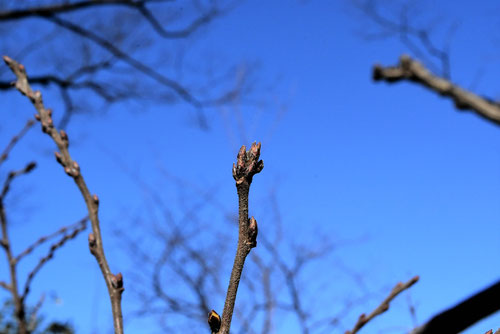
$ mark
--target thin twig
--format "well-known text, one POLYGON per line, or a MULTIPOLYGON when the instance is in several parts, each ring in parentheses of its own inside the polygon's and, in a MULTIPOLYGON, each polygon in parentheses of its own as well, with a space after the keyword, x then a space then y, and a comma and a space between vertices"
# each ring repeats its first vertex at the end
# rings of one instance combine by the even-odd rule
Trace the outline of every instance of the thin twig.
POLYGON ((259 160, 261 144, 253 143, 249 151, 246 151, 246 147, 242 146, 237 156, 237 163, 233 165, 233 176, 236 181, 237 190, 239 201, 239 229, 237 250, 229 282, 222 317, 220 332, 222 334, 229 334, 234 307, 238 288, 246 257, 257 244, 256 240, 258 231, 257 222, 254 218, 248 218, 248 197, 251 183, 254 175, 260 172, 263 168, 263 161, 259 160))
POLYGON ((11 292, 11 288, 6 282, 2 281, 0 281, 0 287, 1 287, 5 289, 10 292, 11 292))
POLYGON ((89 217, 85 217, 85 218, 73 224, 65 226, 56 231, 51 234, 44 236, 41 237, 19 254, 15 257, 17 263, 18 262, 24 257, 29 254, 37 247, 41 245, 47 241, 61 234, 66 234, 67 231, 76 229, 82 226, 86 226, 86 223, 89 217))
POLYGON ((10 285, 2 284, 2 287, 7 288, 11 293, 14 306, 15 317, 17 321, 19 334, 28 334, 28 328, 26 320, 26 316, 24 298, 18 294, 18 280, 16 266, 17 263, 13 254, 8 233, 7 225, 7 220, 4 203, 5 197, 9 191, 11 182, 18 176, 28 173, 36 167, 35 163, 31 162, 22 169, 17 171, 10 172, 3 186, 0 198, 0 222, 2 234, 1 245, 6 254, 10 277, 10 285))
POLYGON ((45 108, 40 91, 33 91, 29 83, 24 65, 18 63, 9 57, 4 56, 3 59, 17 78, 15 86, 22 94, 28 97, 38 112, 36 117, 41 123, 42 127, 42 131, 48 134, 56 144, 59 150, 56 154, 56 159, 63 167, 65 172, 72 178, 79 189, 83 197, 86 204, 93 231, 89 236, 89 245, 91 253, 94 255, 98 263, 107 287, 109 296, 111 301, 115 334, 123 334, 123 321, 121 305, 121 295, 124 290, 123 285, 123 278, 121 273, 114 275, 111 271, 107 262, 104 251, 98 214, 99 200, 96 194, 92 196, 81 173, 79 164, 71 158, 68 148, 69 144, 68 136, 64 130, 58 132, 54 125, 52 118, 52 111, 45 108))
POLYGON ((35 124, 34 120, 30 119, 29 119, 21 131, 16 135, 12 137, 9 143, 1 154, 0 157, 0 165, 7 159, 10 152, 15 145, 28 131, 35 124))
POLYGON ((367 316, 365 314, 361 314, 358 319, 354 327, 351 331, 346 331, 345 334, 354 334, 358 332, 361 328, 374 318, 379 315, 385 312, 389 309, 390 303, 395 297, 405 290, 409 288, 419 280, 419 276, 415 276, 406 283, 399 283, 395 286, 387 297, 383 301, 380 305, 367 316))
POLYGON ((25 300, 30 290, 31 283, 35 276, 43 266, 46 262, 53 258, 55 252, 61 247, 68 241, 75 238, 79 233, 85 230, 87 225, 88 217, 86 217, 79 222, 77 227, 69 234, 65 233, 63 237, 57 242, 52 245, 51 246, 47 255, 41 258, 37 264, 29 274, 24 286, 22 297, 25 300))

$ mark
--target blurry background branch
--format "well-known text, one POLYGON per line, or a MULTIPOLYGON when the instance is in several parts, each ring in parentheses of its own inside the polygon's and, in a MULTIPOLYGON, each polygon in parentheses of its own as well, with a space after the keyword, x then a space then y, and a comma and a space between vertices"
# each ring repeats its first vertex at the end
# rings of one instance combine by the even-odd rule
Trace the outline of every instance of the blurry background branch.
MULTIPOLYGON (((207 91, 204 86, 213 79, 197 74, 199 84, 185 83, 178 74, 178 51, 181 40, 192 39, 216 19, 224 15, 236 5, 237 1, 193 1, 189 3, 177 4, 169 0, 100 0, 71 2, 47 1, 28 3, 11 2, 0 5, 0 33, 5 43, 3 51, 28 65, 37 64, 31 67, 43 69, 43 73, 32 75, 31 83, 35 85, 56 85, 66 110, 58 121, 60 127, 66 127, 73 114, 96 109, 84 106, 81 93, 91 94, 99 98, 105 105, 136 99, 154 99, 171 104, 179 99, 192 107, 195 111, 201 126, 207 126, 203 112, 208 108, 234 101, 245 92, 244 80, 234 80, 238 74, 229 68, 216 70, 220 72, 233 71, 231 80, 221 78, 207 91), (6 32, 12 31, 15 24, 22 24, 37 33, 25 39, 6 32), (75 46, 74 53, 63 46, 69 38, 75 46), (50 58, 50 64, 40 56, 30 59, 35 49, 38 56, 44 54, 50 58), (149 79, 137 85, 136 73, 149 79), (52 51, 65 48, 65 53, 52 51), (151 54, 158 55, 156 60, 151 54), (7 31, 1 31, 4 25, 7 31)), ((11 84, 0 69, 0 89, 9 89, 11 84)))
MULTIPOLYGON (((0 286, 8 291, 11 295, 11 301, 13 305, 12 314, 17 323, 4 333, 10 334, 9 330, 21 334, 31 333, 38 325, 37 313, 43 301, 42 297, 39 303, 31 310, 26 304, 27 295, 29 294, 31 284, 36 275, 47 262, 52 259, 56 251, 62 247, 66 242, 76 237, 82 231, 86 229, 87 217, 77 223, 62 228, 51 234, 41 237, 19 254, 15 256, 12 246, 12 242, 9 233, 9 227, 5 205, 5 199, 11 188, 11 184, 15 178, 31 172, 37 165, 32 161, 23 168, 19 170, 10 172, 5 181, 0 196, 0 222, 2 235, 0 243, 6 255, 9 275, 9 283, 1 281, 0 286), (61 235, 61 239, 50 245, 48 254, 40 259, 24 280, 24 286, 22 290, 19 289, 20 281, 18 265, 23 258, 51 239, 61 235)), ((33 121, 29 120, 19 134, 15 135, 4 150, 2 155, 2 159, 0 163, 5 161, 8 157, 10 152, 24 135, 33 126, 33 121)), ((1 326, 12 326, 10 325, 1 323, 1 326)), ((69 326, 64 328, 69 330, 69 326)))

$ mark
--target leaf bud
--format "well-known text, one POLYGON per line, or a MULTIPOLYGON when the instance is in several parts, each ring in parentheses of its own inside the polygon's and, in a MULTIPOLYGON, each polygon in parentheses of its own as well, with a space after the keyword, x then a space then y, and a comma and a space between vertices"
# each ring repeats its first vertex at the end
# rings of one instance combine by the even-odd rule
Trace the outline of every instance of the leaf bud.
POLYGON ((221 319, 217 312, 213 310, 211 310, 208 315, 208 323, 213 334, 214 333, 218 333, 220 329, 221 323, 221 319))

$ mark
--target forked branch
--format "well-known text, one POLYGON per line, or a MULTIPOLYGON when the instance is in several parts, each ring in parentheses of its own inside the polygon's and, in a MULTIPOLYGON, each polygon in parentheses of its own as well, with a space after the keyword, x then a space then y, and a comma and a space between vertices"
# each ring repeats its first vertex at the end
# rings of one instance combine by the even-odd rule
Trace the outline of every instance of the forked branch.
POLYGON ((92 196, 81 173, 79 164, 71 158, 68 148, 69 144, 68 136, 64 130, 58 131, 55 127, 53 122, 51 109, 45 109, 40 91, 33 91, 28 81, 25 67, 9 57, 4 56, 3 59, 17 78, 15 86, 21 93, 29 98, 37 111, 36 118, 41 124, 43 132, 48 134, 56 144, 59 151, 55 153, 56 160, 63 166, 65 172, 72 178, 79 189, 83 197, 86 204, 93 231, 89 236, 89 245, 91 253, 95 256, 100 268, 107 287, 111 302, 112 308, 114 328, 116 334, 123 334, 123 323, 121 305, 121 295, 123 291, 123 279, 121 273, 114 275, 110 269, 105 256, 101 234, 100 225, 98 214, 99 201, 97 195, 92 196))
POLYGON ((394 298, 402 292, 408 289, 419 280, 419 276, 415 276, 406 283, 399 283, 394 287, 390 293, 379 306, 368 315, 362 314, 359 317, 354 327, 351 331, 346 331, 345 334, 354 334, 358 332, 361 328, 374 318, 379 315, 385 312, 389 309, 390 303, 394 298))

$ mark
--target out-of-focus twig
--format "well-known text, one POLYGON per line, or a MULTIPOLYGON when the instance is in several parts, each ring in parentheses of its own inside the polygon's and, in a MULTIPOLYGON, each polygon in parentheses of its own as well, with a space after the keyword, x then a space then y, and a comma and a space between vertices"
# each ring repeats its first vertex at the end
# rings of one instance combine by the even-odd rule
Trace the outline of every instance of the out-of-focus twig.
POLYGON ((11 182, 18 176, 28 173, 34 169, 36 165, 35 163, 31 162, 22 169, 17 171, 10 172, 3 186, 0 198, 0 221, 2 236, 0 244, 6 254, 10 277, 10 285, 2 284, 2 286, 10 291, 14 305, 14 315, 17 321, 19 334, 28 334, 28 327, 26 319, 25 305, 23 296, 18 293, 18 280, 16 264, 17 263, 11 247, 10 240, 8 233, 6 212, 5 211, 4 200, 9 191, 11 182))
POLYGON ((34 120, 31 119, 27 121, 27 122, 21 131, 16 135, 12 137, 9 143, 3 151, 0 156, 0 165, 7 159, 9 154, 12 149, 16 144, 28 131, 35 124, 34 120))
POLYGON ((50 234, 41 237, 19 254, 16 257, 16 262, 18 262, 24 257, 29 254, 37 247, 41 245, 51 239, 61 234, 66 234, 68 230, 72 230, 79 229, 81 226, 85 229, 88 218, 89 217, 85 217, 85 218, 71 225, 65 226, 54 232, 50 234))
POLYGON ((395 286, 387 297, 383 301, 379 306, 368 315, 362 314, 359 316, 358 320, 352 330, 344 332, 346 334, 354 334, 358 332, 361 328, 374 318, 379 315, 385 312, 389 309, 390 303, 395 297, 405 290, 409 288, 413 285, 419 280, 419 276, 416 276, 411 279, 405 283, 399 283, 395 286))
POLYGON ((55 251, 64 245, 68 241, 75 238, 79 233, 85 230, 87 225, 88 217, 86 217, 79 221, 76 226, 70 234, 66 233, 67 228, 63 228, 64 230, 64 234, 62 238, 51 246, 47 255, 41 258, 37 264, 29 274, 24 286, 22 297, 24 299, 26 298, 29 292, 31 283, 35 276, 46 262, 53 258, 55 251))

